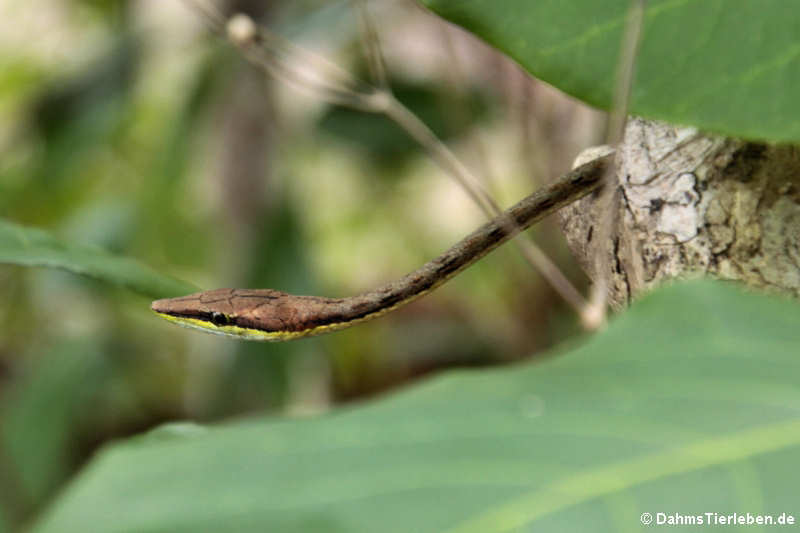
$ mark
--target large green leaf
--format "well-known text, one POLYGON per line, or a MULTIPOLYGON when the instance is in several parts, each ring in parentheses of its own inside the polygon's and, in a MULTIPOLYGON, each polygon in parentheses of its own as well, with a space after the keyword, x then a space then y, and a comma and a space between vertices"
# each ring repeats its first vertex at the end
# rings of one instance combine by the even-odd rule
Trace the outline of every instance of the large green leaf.
MULTIPOLYGON (((681 124, 688 124, 734 136, 783 141, 800 141, 800 62, 800 10, 795 2, 783 0, 707 0, 690 2, 685 0, 649 0, 630 110, 635 114, 681 124)), ((608 109, 611 104, 616 70, 629 0, 572 0, 567 2, 518 0, 421 0, 432 10, 469 30, 508 54, 532 74, 593 105, 608 109)))
POLYGON ((405 391, 370 403, 311 419, 265 419, 209 428, 181 425, 104 449, 35 527, 38 532, 271 531, 379 532, 507 531, 613 531, 638 529, 640 513, 797 513, 797 473, 800 468, 800 307, 797 303, 742 292, 720 283, 697 282, 675 286, 647 297, 580 348, 547 361, 488 371, 449 373, 405 391))
POLYGON ((94 247, 61 241, 47 232, 39 229, 22 226, 9 221, 0 219, 0 263, 30 266, 42 266, 59 268, 123 286, 152 298, 164 298, 193 292, 197 290, 194 286, 157 272, 151 268, 131 259, 114 255, 94 247))
POLYGON ((0 443, 13 468, 9 475, 15 481, 14 486, 17 490, 15 500, 31 506, 38 504, 65 476, 76 459, 74 450, 69 447, 85 418, 86 409, 96 402, 97 391, 108 384, 109 367, 95 345, 84 343, 65 343, 34 362, 16 381, 13 388, 4 395, 5 404, 0 421, 0 443))

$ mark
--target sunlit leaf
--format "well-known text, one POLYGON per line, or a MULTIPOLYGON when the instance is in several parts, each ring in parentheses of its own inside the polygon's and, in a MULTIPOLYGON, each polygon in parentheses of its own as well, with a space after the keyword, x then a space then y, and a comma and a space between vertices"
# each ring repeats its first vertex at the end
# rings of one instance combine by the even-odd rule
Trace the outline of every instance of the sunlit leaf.
MULTIPOLYGON (((652 0, 648 3, 630 108, 633 113, 674 123, 692 125, 729 135, 783 141, 800 141, 800 121, 790 118, 800 116, 800 45, 798 41, 798 6, 784 0, 709 0, 690 2, 679 0, 652 0)), ((421 0, 424 4, 442 16, 462 26, 508 54, 535 76, 595 106, 608 109, 612 103, 617 65, 630 0, 552 2, 521 0, 421 0)))

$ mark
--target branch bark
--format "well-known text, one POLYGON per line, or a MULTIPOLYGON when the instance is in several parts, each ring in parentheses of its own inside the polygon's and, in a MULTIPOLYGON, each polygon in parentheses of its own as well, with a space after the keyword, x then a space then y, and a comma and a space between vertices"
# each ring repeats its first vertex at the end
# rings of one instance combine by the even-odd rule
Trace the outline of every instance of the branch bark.
MULTIPOLYGON (((602 218, 595 194, 567 207, 560 212, 561 223, 571 250, 591 279, 597 279, 595 256, 600 253, 611 267, 608 283, 609 301, 614 308, 623 307, 638 295, 667 279, 707 275, 723 279, 742 281, 749 286, 800 297, 800 150, 795 146, 761 144, 698 134, 694 129, 631 118, 618 153, 615 171, 614 227, 607 242, 599 243, 593 237, 601 233, 596 226, 602 218)), ((597 150, 580 154, 575 164, 597 157, 597 150)))

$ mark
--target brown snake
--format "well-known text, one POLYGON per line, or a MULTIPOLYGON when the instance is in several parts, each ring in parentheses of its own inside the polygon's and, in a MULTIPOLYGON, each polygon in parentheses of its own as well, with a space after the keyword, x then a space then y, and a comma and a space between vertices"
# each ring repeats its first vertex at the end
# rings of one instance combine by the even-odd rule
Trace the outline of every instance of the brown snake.
POLYGON ((332 298, 294 295, 270 289, 217 289, 180 297, 154 301, 151 307, 159 316, 183 326, 218 334, 254 340, 284 341, 336 331, 377 317, 408 303, 436 288, 520 232, 566 205, 588 194, 599 187, 613 156, 607 155, 580 166, 522 200, 463 239, 441 255, 401 278, 368 292, 345 298, 332 298))

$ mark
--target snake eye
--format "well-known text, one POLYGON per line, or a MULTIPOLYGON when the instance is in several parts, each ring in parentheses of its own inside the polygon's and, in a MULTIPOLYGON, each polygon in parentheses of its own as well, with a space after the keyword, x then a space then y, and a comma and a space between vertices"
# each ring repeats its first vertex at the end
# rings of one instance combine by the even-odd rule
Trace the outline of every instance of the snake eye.
POLYGON ((222 313, 218 312, 211 312, 210 319, 211 323, 217 326, 221 326, 228 325, 230 321, 229 317, 222 313))

